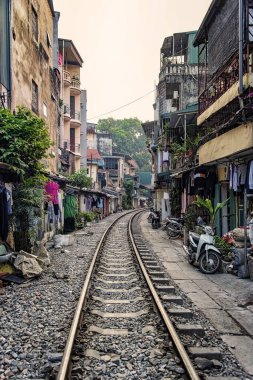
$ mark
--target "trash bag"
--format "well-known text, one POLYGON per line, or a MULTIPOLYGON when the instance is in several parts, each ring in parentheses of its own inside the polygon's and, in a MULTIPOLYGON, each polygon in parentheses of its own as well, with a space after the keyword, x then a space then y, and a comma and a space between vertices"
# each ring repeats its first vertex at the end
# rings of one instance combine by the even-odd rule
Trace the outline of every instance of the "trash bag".
POLYGON ((74 240, 74 235, 55 235, 54 238, 54 247, 57 248, 62 248, 64 246, 69 246, 74 244, 75 238, 74 240))
POLYGON ((22 272, 23 276, 28 279, 29 278, 40 276, 43 271, 37 260, 36 256, 35 256, 24 251, 20 251, 17 256, 14 262, 14 267, 22 272))
POLYGON ((50 259, 49 254, 47 250, 44 245, 45 244, 44 241, 36 241, 33 248, 33 253, 37 258, 37 260, 42 268, 46 267, 50 265, 50 259))

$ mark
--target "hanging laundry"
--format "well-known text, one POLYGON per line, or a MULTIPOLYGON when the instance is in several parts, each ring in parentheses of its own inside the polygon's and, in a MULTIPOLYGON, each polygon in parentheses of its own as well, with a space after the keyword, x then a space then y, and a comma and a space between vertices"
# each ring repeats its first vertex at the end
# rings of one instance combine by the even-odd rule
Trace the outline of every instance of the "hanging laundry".
POLYGON ((4 185, 0 185, 0 235, 3 241, 5 242, 8 236, 8 222, 9 220, 8 205, 7 190, 4 185))
POLYGON ((59 212, 58 217, 60 224, 62 221, 63 209, 62 194, 59 190, 58 194, 58 198, 59 212))
POLYGON ((96 198, 94 197, 92 197, 92 202, 91 207, 93 207, 91 208, 96 207, 96 198))
POLYGON ((229 167, 229 188, 232 189, 233 189, 233 164, 230 164, 229 167))
POLYGON ((168 152, 164 151, 163 152, 163 161, 169 161, 169 152, 167 151, 168 152))
POLYGON ((240 164, 242 165, 238 165, 238 181, 239 185, 245 185, 247 170, 247 165, 245 164, 240 164))
POLYGON ((238 190, 238 169, 237 165, 233 165, 233 180, 232 178, 233 185, 232 187, 235 192, 239 191, 238 190))
POLYGON ((96 205, 97 208, 103 208, 103 198, 97 198, 96 205))
POLYGON ((47 208, 48 214, 48 220, 49 224, 52 224, 54 221, 54 208, 53 203, 54 202, 50 201, 48 203, 48 210, 47 208))
POLYGON ((45 190, 48 195, 50 196, 49 198, 54 204, 58 204, 58 194, 59 186, 56 182, 50 181, 45 185, 45 190))
POLYGON ((247 193, 250 194, 248 193, 252 194, 253 192, 253 160, 250 160, 247 165, 247 169, 246 180, 245 184, 247 189, 247 193))
POLYGON ((91 210, 92 206, 92 196, 88 195, 86 203, 86 209, 87 211, 91 210))

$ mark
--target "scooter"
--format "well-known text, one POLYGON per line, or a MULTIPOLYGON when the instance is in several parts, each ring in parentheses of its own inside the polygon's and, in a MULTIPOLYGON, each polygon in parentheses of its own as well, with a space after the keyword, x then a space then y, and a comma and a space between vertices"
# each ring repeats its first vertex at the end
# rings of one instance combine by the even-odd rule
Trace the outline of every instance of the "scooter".
POLYGON ((153 211, 152 215, 152 219, 151 224, 152 222, 152 227, 153 229, 157 229, 161 227, 161 219, 160 221, 161 216, 159 211, 153 211))
POLYGON ((214 233, 212 227, 203 225, 203 234, 199 235, 191 231, 189 233, 189 242, 188 246, 182 245, 187 255, 188 261, 191 264, 197 264, 202 272, 206 274, 212 274, 216 273, 221 265, 221 254, 218 248, 214 247, 214 239, 213 237, 214 233))

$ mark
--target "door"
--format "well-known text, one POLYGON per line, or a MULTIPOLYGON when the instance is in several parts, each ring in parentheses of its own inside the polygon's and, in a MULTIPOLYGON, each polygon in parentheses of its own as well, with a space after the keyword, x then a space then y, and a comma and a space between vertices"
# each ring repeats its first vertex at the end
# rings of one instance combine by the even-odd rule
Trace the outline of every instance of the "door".
POLYGON ((75 96, 70 96, 70 115, 72 119, 75 119, 75 96))
POLYGON ((70 128, 70 150, 73 152, 75 152, 75 128, 70 128))

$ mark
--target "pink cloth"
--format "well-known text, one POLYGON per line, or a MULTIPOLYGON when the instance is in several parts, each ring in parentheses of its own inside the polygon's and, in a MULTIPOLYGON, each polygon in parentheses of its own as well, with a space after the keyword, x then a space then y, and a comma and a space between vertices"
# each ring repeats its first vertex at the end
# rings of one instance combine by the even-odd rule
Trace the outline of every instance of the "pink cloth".
POLYGON ((50 181, 45 185, 45 189, 46 193, 50 195, 50 199, 54 204, 58 204, 58 195, 59 185, 57 183, 50 181))

